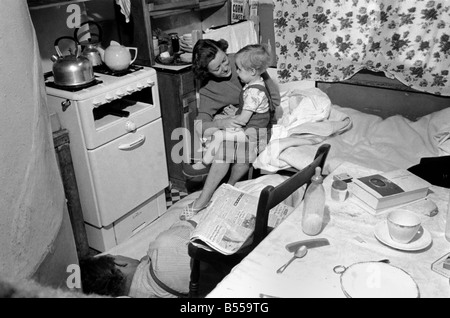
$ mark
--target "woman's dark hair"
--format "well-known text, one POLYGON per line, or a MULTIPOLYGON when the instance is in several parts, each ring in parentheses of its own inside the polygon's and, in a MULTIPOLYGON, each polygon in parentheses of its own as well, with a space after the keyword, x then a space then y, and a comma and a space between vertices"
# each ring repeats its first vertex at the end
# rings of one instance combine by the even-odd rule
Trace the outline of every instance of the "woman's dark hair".
POLYGON ((105 256, 83 258, 79 260, 81 274, 81 278, 83 293, 88 294, 94 293, 100 295, 113 296, 111 297, 125 296, 125 290, 126 278, 120 270, 115 267, 115 258, 109 255, 103 255, 105 256))
POLYGON ((198 40, 194 47, 193 52, 193 59, 192 57, 193 65, 193 71, 195 76, 197 80, 203 82, 209 78, 210 74, 208 68, 209 63, 215 58, 218 51, 221 50, 225 53, 228 48, 228 42, 222 39, 218 41, 207 39, 198 40))

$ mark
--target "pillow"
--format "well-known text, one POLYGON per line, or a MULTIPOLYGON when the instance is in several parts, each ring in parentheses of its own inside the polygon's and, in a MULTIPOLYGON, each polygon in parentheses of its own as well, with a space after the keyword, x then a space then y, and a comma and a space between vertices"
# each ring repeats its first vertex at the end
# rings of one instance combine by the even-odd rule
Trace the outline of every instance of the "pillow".
POLYGON ((424 116, 420 118, 415 122, 411 123, 411 127, 413 127, 418 133, 420 135, 426 138, 432 148, 434 153, 438 156, 443 156, 450 155, 450 107, 432 113, 424 116))

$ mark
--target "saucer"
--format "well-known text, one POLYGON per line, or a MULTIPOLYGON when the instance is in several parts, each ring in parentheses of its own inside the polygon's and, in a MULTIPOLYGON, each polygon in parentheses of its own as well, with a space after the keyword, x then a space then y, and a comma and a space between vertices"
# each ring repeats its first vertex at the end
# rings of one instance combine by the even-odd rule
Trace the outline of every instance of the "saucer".
POLYGON ((412 241, 406 244, 402 243, 395 242, 390 236, 388 229, 387 223, 386 219, 376 225, 374 233, 375 237, 381 242, 390 247, 395 249, 407 251, 416 251, 424 249, 429 246, 432 242, 432 238, 430 232, 425 229, 421 226, 412 241))

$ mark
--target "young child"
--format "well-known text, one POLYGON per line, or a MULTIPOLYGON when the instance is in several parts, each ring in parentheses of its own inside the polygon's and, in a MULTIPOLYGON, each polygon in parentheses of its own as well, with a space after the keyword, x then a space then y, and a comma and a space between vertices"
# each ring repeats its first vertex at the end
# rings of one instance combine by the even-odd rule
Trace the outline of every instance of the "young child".
MULTIPOLYGON (((258 153, 262 151, 267 142, 267 131, 270 127, 269 125, 273 108, 269 93, 261 76, 266 71, 270 64, 271 60, 270 52, 266 46, 262 45, 248 45, 236 53, 236 65, 237 73, 240 79, 245 85, 242 90, 240 97, 240 105, 234 116, 247 124, 240 129, 234 129, 218 130, 212 133, 206 150, 201 162, 198 162, 193 165, 193 169, 202 169, 213 162, 215 154, 224 142, 234 142, 238 148, 232 158, 227 158, 228 162, 234 161, 242 164, 246 164, 246 169, 249 170, 249 164, 255 160, 258 153)), ((197 209, 193 201, 192 206, 188 206, 179 217, 183 220, 189 219, 203 208, 197 209)), ((228 115, 219 115, 222 117, 228 115)))

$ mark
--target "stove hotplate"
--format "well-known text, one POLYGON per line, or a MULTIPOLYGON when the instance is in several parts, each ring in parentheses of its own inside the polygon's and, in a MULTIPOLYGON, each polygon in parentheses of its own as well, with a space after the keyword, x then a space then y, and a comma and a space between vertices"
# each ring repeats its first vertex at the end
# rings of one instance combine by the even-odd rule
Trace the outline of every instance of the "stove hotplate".
POLYGON ((59 85, 54 83, 53 81, 49 81, 45 82, 45 85, 53 88, 67 91, 72 92, 76 92, 84 89, 87 88, 103 83, 101 80, 95 79, 94 80, 88 83, 79 85, 69 86, 59 85))
POLYGON ((106 65, 102 64, 102 65, 94 67, 94 72, 107 75, 119 77, 129 74, 133 73, 142 69, 144 68, 141 66, 135 65, 131 65, 128 69, 121 71, 113 71, 109 69, 106 65))

